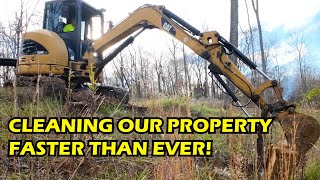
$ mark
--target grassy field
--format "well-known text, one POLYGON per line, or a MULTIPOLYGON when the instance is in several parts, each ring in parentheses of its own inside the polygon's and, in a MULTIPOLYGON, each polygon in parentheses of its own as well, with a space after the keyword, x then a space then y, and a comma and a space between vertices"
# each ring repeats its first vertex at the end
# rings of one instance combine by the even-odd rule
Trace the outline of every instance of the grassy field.
MULTIPOLYGON (((256 135, 201 134, 203 135, 195 134, 140 134, 134 133, 126 135, 118 132, 111 134, 49 134, 23 135, 10 133, 7 128, 7 123, 10 118, 15 117, 60 117, 79 116, 106 117, 111 116, 116 119, 121 117, 152 116, 165 118, 169 116, 174 117, 220 117, 227 116, 234 117, 244 115, 235 108, 224 110, 220 102, 213 100, 193 100, 181 97, 176 97, 134 101, 133 104, 147 106, 148 110, 143 114, 138 114, 117 105, 106 105, 106 103, 99 104, 94 111, 86 109, 76 111, 57 100, 51 99, 23 103, 18 107, 13 104, 14 100, 11 91, 2 88, 0 91, 0 147, 0 179, 121 179, 257 179, 258 175, 257 170, 256 139, 256 135), (89 156, 81 157, 7 157, 8 144, 8 140, 21 140, 27 139, 32 140, 47 140, 51 139, 60 140, 88 140, 92 139, 111 140, 161 140, 166 139, 171 140, 186 139, 213 140, 214 144, 212 157, 132 157, 93 157, 89 156)), ((314 148, 307 153, 307 161, 303 169, 303 178, 312 180, 315 179, 320 179, 320 142, 318 141, 314 148)), ((271 133, 265 137, 266 144, 276 141, 280 138, 281 130, 277 124, 274 124, 271 133)), ((320 117, 320 111, 312 110, 299 110, 316 117, 319 121, 320 117)))

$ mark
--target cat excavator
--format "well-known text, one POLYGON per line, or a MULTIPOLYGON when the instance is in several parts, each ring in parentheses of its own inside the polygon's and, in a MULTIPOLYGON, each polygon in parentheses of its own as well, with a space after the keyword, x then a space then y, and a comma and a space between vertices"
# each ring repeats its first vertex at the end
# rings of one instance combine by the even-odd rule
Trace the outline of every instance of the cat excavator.
MULTIPOLYGON (((221 84, 237 106, 242 107, 237 97, 225 82, 223 77, 227 78, 255 104, 260 108, 262 117, 272 117, 282 126, 288 145, 294 143, 297 156, 302 158, 306 153, 316 142, 320 135, 320 126, 317 120, 309 116, 296 112, 296 105, 288 102, 283 97, 282 89, 277 81, 272 79, 252 61, 216 31, 202 32, 178 16, 161 5, 144 5, 140 7, 119 23, 105 33, 103 28, 104 24, 103 9, 99 10, 81 0, 54 0, 45 3, 43 29, 28 32, 23 35, 22 53, 17 63, 17 76, 21 85, 23 81, 33 78, 40 74, 44 77, 51 78, 41 85, 48 89, 57 88, 62 92, 65 88, 68 78, 75 90, 80 90, 92 81, 92 76, 96 81, 101 82, 101 75, 105 66, 111 61, 136 38, 147 29, 159 29, 181 42, 209 63, 209 69, 211 73, 221 84), (253 71, 255 71, 264 77, 265 81, 258 87, 254 86, 229 58, 229 54, 233 54, 253 71), (264 96, 265 90, 273 90, 273 102, 268 102, 264 96), (71 32, 65 32, 64 27, 72 22, 74 27, 71 32), (116 44, 119 45, 104 57, 104 52, 116 44), (101 34, 100 38, 94 39, 96 34, 101 34), (73 73, 70 79, 70 72, 73 73)), ((267 166, 271 170, 276 164, 267 162, 264 157, 263 138, 262 134, 258 132, 257 146, 258 159, 262 161, 261 166, 267 166)), ((98 86, 97 94, 112 95, 123 100, 124 96, 123 91, 105 86, 98 86)), ((245 115, 251 115, 243 108, 245 115)))

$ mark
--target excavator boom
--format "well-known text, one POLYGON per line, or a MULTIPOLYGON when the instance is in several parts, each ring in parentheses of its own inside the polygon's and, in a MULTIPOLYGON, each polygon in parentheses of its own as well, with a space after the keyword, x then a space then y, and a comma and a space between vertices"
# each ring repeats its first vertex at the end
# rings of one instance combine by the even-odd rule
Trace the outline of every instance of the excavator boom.
MULTIPOLYGON (((292 104, 283 99, 282 93, 282 89, 277 81, 272 79, 266 74, 258 68, 259 67, 224 38, 217 31, 201 32, 167 9, 163 6, 149 5, 144 5, 136 10, 112 29, 107 32, 100 38, 94 42, 91 48, 93 50, 87 52, 85 56, 89 58, 93 57, 92 52, 101 53, 115 44, 128 37, 118 48, 96 64, 96 76, 99 76, 104 66, 114 58, 123 49, 133 42, 134 38, 140 34, 145 29, 157 28, 167 33, 187 46, 197 54, 210 63, 209 68, 211 72, 223 86, 231 96, 234 102, 239 103, 237 98, 228 87, 220 76, 223 75, 228 79, 261 109, 263 118, 272 115, 281 124, 289 144, 295 143, 296 145, 298 156, 302 158, 318 139, 320 135, 320 126, 318 121, 312 117, 301 114, 295 112, 295 104, 292 104), (264 77, 265 81, 258 87, 253 86, 250 82, 229 58, 227 51, 235 55, 252 70, 256 71, 264 77), (263 96, 263 92, 268 89, 273 89, 275 102, 269 104, 263 96), (139 30, 141 30, 133 36, 129 36, 139 30), (295 136, 291 133, 296 130, 295 136), (298 129, 296 126, 298 123, 298 129)), ((263 161, 263 142, 262 135, 258 133, 257 145, 258 153, 258 159, 263 161)))
MULTIPOLYGON (((285 103, 282 97, 281 89, 278 85, 277 81, 272 80, 264 73, 262 73, 268 80, 259 87, 257 88, 253 86, 228 57, 227 53, 225 53, 226 49, 235 54, 235 55, 252 69, 261 72, 253 62, 227 41, 216 31, 204 32, 202 33, 198 30, 168 10, 163 6, 145 5, 139 8, 100 38, 95 41, 92 46, 93 52, 101 53, 112 46, 125 38, 129 37, 130 43, 134 40, 129 36, 138 30, 148 28, 150 29, 157 28, 166 32, 187 46, 197 54, 212 64, 219 75, 224 75, 247 96, 260 107, 264 109, 270 108, 262 96, 263 91, 269 88, 273 87, 275 90, 277 98, 282 101, 283 107, 291 105, 285 103)), ((96 75, 98 76, 102 69, 112 58, 103 58, 106 59, 96 63, 96 75)), ((128 41, 122 44, 129 45, 128 41)))

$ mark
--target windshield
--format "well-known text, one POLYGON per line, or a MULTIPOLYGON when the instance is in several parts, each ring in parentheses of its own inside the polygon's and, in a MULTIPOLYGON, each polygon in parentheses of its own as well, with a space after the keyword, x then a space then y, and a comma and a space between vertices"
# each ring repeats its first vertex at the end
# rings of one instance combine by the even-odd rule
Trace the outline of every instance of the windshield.
POLYGON ((74 16, 74 12, 72 4, 61 1, 56 1, 54 2, 53 2, 46 4, 45 10, 45 14, 44 29, 46 29, 52 31, 57 32, 61 31, 61 27, 62 29, 66 23, 67 23, 68 19, 74 16))

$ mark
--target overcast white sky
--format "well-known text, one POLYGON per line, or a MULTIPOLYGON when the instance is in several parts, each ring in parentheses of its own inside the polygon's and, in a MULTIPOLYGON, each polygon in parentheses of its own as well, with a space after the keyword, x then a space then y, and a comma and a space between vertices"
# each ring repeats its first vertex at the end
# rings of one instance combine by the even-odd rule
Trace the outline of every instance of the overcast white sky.
MULTIPOLYGON (((84 0, 87 2, 98 8, 105 8, 107 11, 106 16, 116 22, 120 20, 138 7, 144 4, 151 4, 164 5, 169 9, 179 15, 192 24, 200 28, 203 23, 207 24, 211 27, 221 31, 225 31, 228 29, 229 21, 229 14, 230 0, 199 0, 195 1, 183 0, 106 0, 84 0)), ((271 30, 274 28, 282 25, 289 29, 305 25, 316 13, 320 11, 320 0, 308 0, 304 1, 298 0, 260 0, 260 14, 265 30, 271 30)), ((5 5, 2 3, 0 14, 1 19, 11 18, 14 12, 20 4, 20 0, 12 0, 6 1, 5 5)), ((246 19, 245 5, 244 0, 239 0, 240 12, 240 23, 243 25, 247 24, 246 19)), ((39 0, 25 0, 27 5, 31 6, 39 0)), ((41 0, 36 9, 43 9, 44 0, 41 0)), ((252 9, 251 0, 247 0, 249 8, 252 9)), ((251 17, 252 22, 254 22, 254 17, 251 17)))
MULTIPOLYGON (((227 39, 229 38, 229 32, 230 0, 142 0, 84 0, 97 8, 104 8, 107 10, 105 14, 107 20, 112 20, 116 24, 130 13, 143 4, 150 4, 165 5, 167 9, 173 12, 200 30, 206 25, 210 30, 216 30, 227 39)), ((316 41, 320 39, 320 18, 314 18, 320 14, 320 0, 307 0, 303 1, 299 0, 260 0, 259 9, 260 7, 260 17, 262 22, 262 26, 265 32, 280 33, 288 33, 291 31, 298 29, 310 30, 309 32, 316 41)), ((170 37, 164 33, 160 33, 156 30, 149 30, 149 31, 140 36, 135 42, 135 44, 152 50, 157 51, 167 48, 170 37)), ((0 18, 1 21, 9 21, 13 16, 15 11, 20 4, 20 0, 12 0, 6 1, 6 5, 1 5, 0 18)), ((248 26, 244 0, 239 0, 239 12, 240 24, 242 28, 246 28, 248 26)), ((247 0, 251 15, 251 23, 255 24, 255 18, 252 9, 251 0, 247 0)), ((25 2, 30 6, 29 11, 32 11, 34 4, 39 0, 29 0, 25 2)), ((40 11, 43 9, 45 0, 41 0, 36 9, 40 11)), ((289 44, 284 43, 279 43, 285 46, 289 44)), ((319 47, 320 47, 319 43, 313 43, 319 47)))

